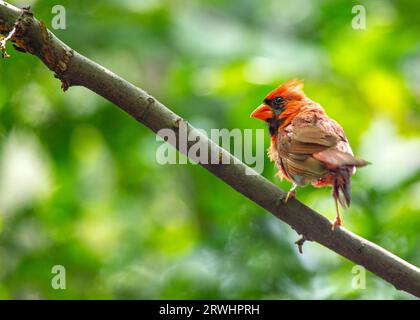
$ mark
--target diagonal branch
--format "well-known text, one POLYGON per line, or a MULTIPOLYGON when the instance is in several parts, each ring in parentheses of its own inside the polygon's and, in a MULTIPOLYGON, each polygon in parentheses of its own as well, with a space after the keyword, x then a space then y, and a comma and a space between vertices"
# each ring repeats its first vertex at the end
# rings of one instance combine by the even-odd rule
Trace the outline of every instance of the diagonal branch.
MULTIPOLYGON (((420 297, 420 269, 377 245, 342 228, 331 231, 331 221, 294 199, 285 204, 280 201, 284 192, 260 175, 248 175, 250 168, 236 159, 231 154, 205 137, 201 136, 201 142, 208 145, 209 153, 228 159, 230 164, 200 164, 206 169, 236 190, 286 223, 303 236, 301 241, 296 242, 301 250, 304 240, 316 241, 340 255, 347 258, 355 263, 363 266, 399 289, 420 297)), ((19 9, 0 0, 0 33, 7 35, 15 28, 11 40, 20 51, 25 51, 35 55, 60 79, 64 90, 72 86, 84 86, 110 101, 156 133, 161 129, 169 128, 175 131, 178 137, 181 123, 185 124, 189 133, 200 136, 197 130, 150 95, 132 84, 73 50, 48 31, 43 23, 35 19, 29 9, 19 9)), ((180 150, 183 154, 187 150, 180 150)), ((193 142, 188 142, 190 147, 193 142)), ((179 148, 175 142, 175 147, 179 148)))

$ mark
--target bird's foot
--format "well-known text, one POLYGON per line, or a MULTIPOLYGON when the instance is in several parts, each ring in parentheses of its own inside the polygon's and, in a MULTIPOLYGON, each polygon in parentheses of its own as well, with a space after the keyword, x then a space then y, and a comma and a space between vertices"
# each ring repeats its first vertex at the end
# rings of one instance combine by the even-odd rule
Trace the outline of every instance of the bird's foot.
POLYGON ((290 190, 285 197, 283 197, 282 201, 285 203, 287 203, 290 199, 295 197, 296 195, 296 190, 290 190))
POLYGON ((335 230, 337 226, 341 226, 342 224, 341 218, 338 215, 334 220, 332 224, 332 228, 331 228, 333 232, 335 230))

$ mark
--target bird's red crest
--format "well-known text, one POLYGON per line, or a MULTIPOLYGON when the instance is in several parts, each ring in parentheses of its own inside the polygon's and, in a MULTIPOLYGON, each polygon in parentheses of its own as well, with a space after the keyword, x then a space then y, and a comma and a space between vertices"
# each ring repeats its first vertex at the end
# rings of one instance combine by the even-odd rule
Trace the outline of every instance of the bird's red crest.
POLYGON ((299 100, 304 98, 305 96, 302 90, 303 88, 303 81, 298 79, 293 79, 281 85, 277 88, 270 92, 265 98, 270 100, 276 97, 280 96, 286 98, 299 100))

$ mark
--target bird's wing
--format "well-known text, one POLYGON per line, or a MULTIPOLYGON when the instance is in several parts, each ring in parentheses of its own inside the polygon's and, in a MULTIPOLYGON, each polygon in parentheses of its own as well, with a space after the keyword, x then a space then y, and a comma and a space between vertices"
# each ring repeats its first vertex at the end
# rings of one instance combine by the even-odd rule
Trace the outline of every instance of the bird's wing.
MULTIPOLYGON (((324 176, 327 172, 326 168, 322 163, 322 162, 311 156, 315 153, 318 153, 331 147, 337 144, 338 140, 337 136, 325 132, 321 129, 310 124, 302 127, 291 124, 286 129, 285 134, 280 134, 278 144, 283 166, 287 172, 293 179, 295 182, 299 182, 301 176, 305 180, 314 180, 324 176)), ((302 184, 307 183, 302 180, 302 184)))
POLYGON ((292 178, 300 177, 304 178, 306 182, 318 179, 326 175, 331 170, 341 166, 359 166, 367 164, 362 160, 355 158, 347 148, 348 142, 341 127, 332 119, 326 117, 319 121, 312 121, 306 118, 305 121, 293 121, 290 125, 285 128, 283 133, 279 135, 278 146, 284 168, 292 178))
POLYGON ((287 146, 288 153, 305 154, 307 155, 319 152, 332 147, 336 145, 340 140, 339 136, 332 132, 325 130, 325 128, 311 124, 306 125, 301 127, 292 125, 291 132, 288 133, 289 139, 287 146))

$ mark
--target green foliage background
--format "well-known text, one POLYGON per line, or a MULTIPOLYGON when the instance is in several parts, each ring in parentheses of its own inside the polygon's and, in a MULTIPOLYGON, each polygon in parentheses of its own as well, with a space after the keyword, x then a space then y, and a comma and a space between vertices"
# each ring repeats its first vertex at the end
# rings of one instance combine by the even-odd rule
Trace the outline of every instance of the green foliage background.
MULTIPOLYGON (((235 299, 413 299, 368 272, 365 290, 352 289, 353 264, 315 243, 305 243, 304 255, 299 255, 293 243, 298 237, 291 229, 196 165, 158 165, 154 157, 160 144, 153 134, 108 102, 82 88, 72 88, 65 94, 59 88, 59 83, 35 57, 10 50, 13 58, 0 61, 0 298, 95 299, 157 299, 212 298, 235 299), (51 286, 53 265, 65 265, 67 279, 66 290, 54 290, 51 286)), ((310 1, 244 0, 222 1, 141 0, 63 1, 67 16, 67 29, 54 32, 72 47, 148 91, 199 128, 265 128, 264 124, 248 117, 266 93, 280 83, 296 77, 304 79, 308 96, 322 104, 330 115, 342 124, 357 154, 374 164, 359 171, 353 180, 353 204, 343 219, 347 228, 395 253, 413 264, 420 265, 420 130, 420 4, 415 1, 310 1), (367 30, 352 29, 352 7, 355 3, 364 5, 367 13, 367 30)), ((297 192, 300 200, 332 219, 335 211, 329 190, 308 187, 297 192)), ((16 5, 31 4, 36 15, 51 27, 51 8, 58 2, 46 0, 10 1, 16 5)), ((264 175, 286 189, 288 184, 275 178, 273 165, 266 159, 264 175)))

